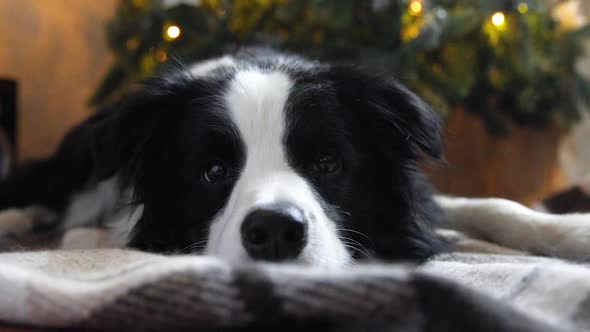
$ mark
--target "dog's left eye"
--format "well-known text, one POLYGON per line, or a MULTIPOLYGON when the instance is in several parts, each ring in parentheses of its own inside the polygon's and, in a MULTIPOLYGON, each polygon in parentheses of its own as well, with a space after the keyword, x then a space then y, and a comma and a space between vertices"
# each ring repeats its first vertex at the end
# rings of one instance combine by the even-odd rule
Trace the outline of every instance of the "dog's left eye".
POLYGON ((324 155, 315 161, 312 168, 314 172, 322 174, 332 174, 337 172, 341 169, 342 165, 341 160, 336 157, 332 155, 324 155))
POLYGON ((222 162, 218 161, 213 161, 208 163, 206 167, 203 169, 202 174, 203 180, 209 183, 215 183, 223 180, 227 178, 228 174, 227 170, 225 166, 222 162))

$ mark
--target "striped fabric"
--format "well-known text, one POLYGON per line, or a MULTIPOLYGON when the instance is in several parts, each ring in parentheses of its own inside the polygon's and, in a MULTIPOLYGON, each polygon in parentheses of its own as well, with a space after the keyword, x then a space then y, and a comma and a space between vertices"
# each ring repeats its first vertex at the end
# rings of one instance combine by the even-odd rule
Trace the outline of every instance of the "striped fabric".
POLYGON ((586 266, 538 257, 460 253, 442 255, 422 266, 371 264, 361 265, 341 271, 328 272, 315 269, 283 265, 255 265, 231 266, 219 260, 206 257, 169 257, 118 249, 97 249, 93 250, 59 250, 0 254, 0 322, 8 325, 59 328, 78 328, 94 330, 149 331, 212 330, 298 330, 312 327, 330 331, 567 331, 590 330, 590 270, 586 266))
POLYGON ((0 226, 0 276, 0 327, 65 328, 79 330, 160 331, 298 331, 314 328, 328 331, 590 331, 590 267, 584 264, 532 256, 477 239, 471 239, 450 231, 442 234, 456 243, 456 252, 441 255, 420 266, 368 263, 338 271, 326 271, 300 266, 259 264, 231 265, 210 257, 157 255, 122 249, 96 249, 104 244, 102 230, 74 229, 65 235, 39 230, 17 234, 28 216, 14 211, 0 226), (70 249, 84 244, 91 250, 70 249), (7 219, 20 220, 18 227, 7 219))

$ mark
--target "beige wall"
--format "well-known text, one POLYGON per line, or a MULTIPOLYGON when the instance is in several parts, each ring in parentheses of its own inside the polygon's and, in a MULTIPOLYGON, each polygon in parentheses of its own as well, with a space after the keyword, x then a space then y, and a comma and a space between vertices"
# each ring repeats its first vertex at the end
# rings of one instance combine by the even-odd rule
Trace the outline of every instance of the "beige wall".
MULTIPOLYGON (((570 182, 575 183, 585 182, 590 184, 590 149, 588 143, 590 140, 590 109, 580 102, 579 105, 583 112, 582 120, 562 142, 559 153, 561 164, 570 182)), ((586 56, 581 59, 577 65, 586 78, 590 78, 590 40, 585 43, 586 56)), ((590 18, 590 1, 581 1, 584 8, 584 12, 587 18, 590 18)))
POLYGON ((0 0, 0 77, 9 77, 17 79, 20 85, 19 104, 19 152, 21 160, 46 155, 53 151, 64 132, 76 122, 88 115, 90 111, 85 104, 111 61, 106 45, 104 24, 113 14, 117 0, 0 0))

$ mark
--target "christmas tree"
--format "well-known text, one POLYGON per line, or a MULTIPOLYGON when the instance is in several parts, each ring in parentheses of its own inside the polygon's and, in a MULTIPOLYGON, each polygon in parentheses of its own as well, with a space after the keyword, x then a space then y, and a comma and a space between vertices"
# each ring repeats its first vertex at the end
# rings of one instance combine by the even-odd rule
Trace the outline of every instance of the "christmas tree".
POLYGON ((407 0, 122 0, 115 16, 107 26, 109 45, 117 59, 90 101, 92 105, 99 105, 109 101, 128 88, 131 83, 146 77, 170 63, 188 63, 247 45, 265 45, 302 54, 321 60, 364 64, 395 77, 411 87, 430 102, 445 116, 458 109, 474 112, 483 117, 492 133, 500 134, 506 131, 506 121, 512 121, 522 126, 543 128, 552 127, 568 128, 580 118, 579 100, 590 106, 590 82, 579 73, 575 65, 583 50, 583 41, 590 31, 579 11, 577 0, 561 1, 550 4, 545 0, 407 0))

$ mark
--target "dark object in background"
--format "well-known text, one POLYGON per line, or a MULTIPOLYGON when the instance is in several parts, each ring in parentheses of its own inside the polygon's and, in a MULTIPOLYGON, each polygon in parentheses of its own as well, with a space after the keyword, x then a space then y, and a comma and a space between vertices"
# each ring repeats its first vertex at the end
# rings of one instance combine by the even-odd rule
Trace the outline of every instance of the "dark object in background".
POLYGON ((10 167, 16 158, 17 144, 16 140, 17 108, 17 85, 16 80, 0 79, 0 178, 5 177, 8 172, 10 167))
POLYGON ((543 200, 542 205, 544 209, 548 212, 560 214, 586 212, 590 212, 590 192, 578 185, 557 193, 543 200))

